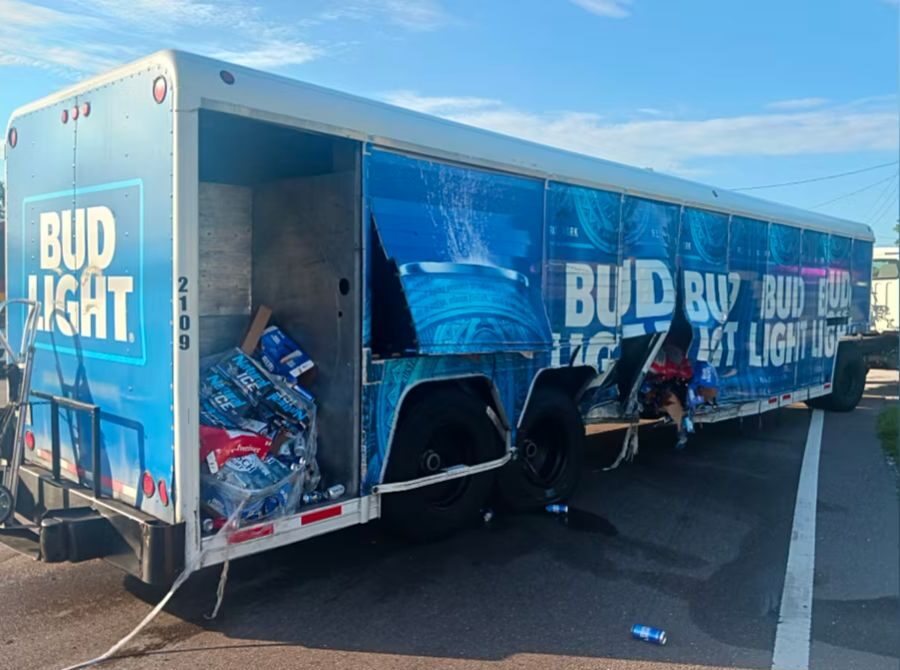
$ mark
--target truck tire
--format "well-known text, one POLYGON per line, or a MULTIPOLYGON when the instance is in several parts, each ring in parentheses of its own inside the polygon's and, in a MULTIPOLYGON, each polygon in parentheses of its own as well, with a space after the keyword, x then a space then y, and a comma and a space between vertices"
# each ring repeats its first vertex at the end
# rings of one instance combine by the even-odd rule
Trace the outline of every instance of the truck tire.
MULTIPOLYGON (((503 447, 497 431, 487 413, 484 401, 460 389, 441 388, 425 395, 403 410, 392 444, 386 480, 390 482, 406 481, 433 474, 448 467, 461 464, 472 465, 500 457, 503 447)), ((411 540, 429 541, 441 538, 477 520, 493 486, 494 472, 485 472, 400 493, 385 494, 382 500, 382 517, 389 529, 411 540)))
POLYGON ((578 409, 570 396, 557 388, 547 387, 535 391, 519 430, 517 440, 518 457, 505 466, 498 474, 498 492, 500 500, 505 506, 517 511, 535 510, 553 502, 567 499, 576 489, 580 477, 584 455, 584 424, 578 409))
POLYGON ((808 401, 808 406, 815 408, 841 412, 847 412, 853 410, 857 405, 862 397, 865 387, 867 371, 867 367, 861 353, 857 347, 851 345, 840 347, 835 368, 831 394, 808 401))

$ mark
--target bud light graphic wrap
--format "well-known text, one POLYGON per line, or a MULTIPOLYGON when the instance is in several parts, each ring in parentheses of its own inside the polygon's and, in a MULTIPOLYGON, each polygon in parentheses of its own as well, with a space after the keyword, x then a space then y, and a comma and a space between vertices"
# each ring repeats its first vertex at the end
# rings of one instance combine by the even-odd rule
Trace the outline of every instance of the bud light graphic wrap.
POLYGON ((688 352, 690 360, 708 362, 724 375, 739 366, 738 353, 743 347, 738 340, 739 323, 733 311, 737 303, 741 286, 740 271, 729 271, 729 217, 723 214, 686 207, 683 214, 681 233, 681 275, 684 315, 692 328, 692 338, 688 352))
POLYGON ((546 198, 548 253, 545 295, 554 340, 553 366, 567 365, 571 359, 577 364, 588 364, 601 371, 618 357, 619 327, 618 298, 617 294, 620 238, 621 194, 550 182, 546 198))
MULTIPOLYGON (((736 277, 740 283, 735 299, 728 298, 730 306, 728 322, 737 324, 734 354, 719 361, 716 367, 720 382, 720 402, 747 402, 768 396, 768 382, 765 369, 759 366, 750 366, 750 352, 758 348, 762 338, 762 332, 750 332, 750 327, 758 318, 761 307, 762 285, 768 251, 768 224, 762 221, 736 216, 732 216, 729 225, 728 258, 727 270, 730 283, 736 277)), ((728 345, 728 337, 723 344, 728 345)))
MULTIPOLYGON (((792 226, 551 181, 543 185, 532 180, 425 161, 370 148, 366 161, 364 221, 373 220, 388 263, 378 262, 396 272, 415 330, 417 349, 400 352, 407 357, 367 360, 363 399, 365 490, 383 479, 392 433, 405 392, 423 382, 473 375, 486 377, 496 388, 508 418, 515 426, 534 376, 547 367, 591 365, 600 372, 612 369, 626 338, 671 331, 670 344, 685 349, 704 385, 716 389, 718 406, 790 400, 792 390, 819 386, 830 380, 839 338, 851 328, 862 328, 868 316, 871 244, 792 226), (535 348, 521 357, 524 343, 535 348), (547 253, 541 254, 542 232, 547 253)), ((364 325, 379 307, 366 298, 364 325)))
POLYGON ((621 321, 623 338, 668 331, 675 308, 676 294, 674 281, 680 210, 679 206, 630 196, 626 196, 623 201, 621 283, 619 288, 621 321))
POLYGON ((851 273, 851 280, 852 284, 850 314, 850 331, 854 333, 865 332, 868 328, 870 313, 871 282, 873 247, 871 242, 855 239, 852 242, 851 273))
MULTIPOLYGON (((550 334, 541 294, 543 184, 539 181, 434 162, 372 149, 366 159, 366 188, 368 208, 373 214, 387 257, 395 262, 416 333, 419 354, 471 353, 518 350, 529 351, 550 349, 550 334)), ((379 310, 378 304, 370 304, 370 310, 379 310)))
POLYGON ((801 242, 801 274, 804 292, 803 318, 808 324, 808 355, 801 357, 798 374, 798 386, 821 385, 829 379, 832 367, 830 360, 821 355, 822 343, 822 333, 818 319, 820 285, 827 280, 828 270, 829 238, 828 234, 816 231, 803 231, 801 242))
POLYGON ((364 386, 363 415, 366 471, 364 478, 364 492, 371 492, 371 487, 383 481, 388 457, 388 447, 403 397, 407 391, 420 383, 432 380, 475 376, 484 377, 494 386, 508 421, 514 426, 523 409, 533 377, 549 364, 549 354, 545 352, 528 358, 518 354, 497 354, 477 356, 424 356, 389 359, 367 363, 367 380, 374 382, 364 386))
POLYGON ((807 323, 802 319, 805 303, 804 283, 800 273, 801 249, 801 229, 772 222, 769 227, 769 255, 766 274, 763 281, 763 305, 760 322, 756 327, 762 329, 763 341, 758 353, 760 364, 768 369, 769 395, 787 394, 795 387, 798 362, 805 354, 806 333, 807 323))
POLYGON ((143 236, 143 184, 139 179, 27 197, 23 202, 23 222, 29 222, 36 235, 23 235, 21 271, 28 298, 41 302, 42 310, 38 322, 37 348, 74 354, 76 336, 83 356, 141 365, 146 361, 142 293, 143 267, 141 255, 143 236), (80 206, 73 208, 73 195, 80 206))
MULTIPOLYGON (((60 104, 72 108, 85 100, 73 98, 14 120, 27 144, 6 156, 9 181, 7 234, 9 267, 6 290, 10 298, 32 297, 43 302, 32 379, 32 389, 93 404, 100 407, 101 494, 133 505, 161 519, 174 522, 174 500, 180 489, 174 481, 172 364, 173 360, 172 95, 165 104, 155 104, 150 95, 154 79, 165 71, 150 65, 145 72, 109 83, 90 92, 91 113, 76 124, 59 122, 60 104), (172 498, 164 506, 157 495, 144 498, 139 481, 146 471, 157 485, 163 481, 172 498)), ((91 421, 87 412, 59 411, 62 475, 87 486, 92 482, 91 421)), ((36 448, 26 452, 26 460, 50 467, 50 409, 46 403, 34 402, 31 416, 36 448)), ((17 342, 21 336, 23 311, 12 310, 9 320, 10 338, 17 342)))

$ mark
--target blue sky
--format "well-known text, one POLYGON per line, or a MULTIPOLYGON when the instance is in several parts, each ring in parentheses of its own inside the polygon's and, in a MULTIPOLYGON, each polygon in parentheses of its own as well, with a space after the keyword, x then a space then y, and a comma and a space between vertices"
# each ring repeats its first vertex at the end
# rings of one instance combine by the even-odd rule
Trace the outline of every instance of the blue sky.
POLYGON ((756 195, 872 224, 881 243, 892 242, 898 195, 898 0, 679 0, 303 0, 289 1, 181 0, 69 0, 65 2, 0 0, 0 118, 7 119, 14 108, 87 76, 161 48, 175 47, 213 56, 562 147, 727 187, 743 187, 808 179, 890 163, 883 167, 840 178, 751 192, 756 195))

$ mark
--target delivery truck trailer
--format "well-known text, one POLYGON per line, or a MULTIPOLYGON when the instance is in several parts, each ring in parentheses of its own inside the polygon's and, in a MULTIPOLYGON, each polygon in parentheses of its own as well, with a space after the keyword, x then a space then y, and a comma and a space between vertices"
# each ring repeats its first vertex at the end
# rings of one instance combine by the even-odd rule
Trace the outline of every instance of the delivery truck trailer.
MULTIPOLYGON (((170 582, 176 574, 384 517, 396 530, 420 537, 439 537, 470 521, 492 496, 516 510, 537 507, 570 496, 578 481, 586 423, 660 417, 688 435, 692 424, 753 415, 801 401, 841 410, 853 409, 862 392, 867 367, 855 343, 868 326, 873 236, 868 227, 655 173, 526 142, 299 82, 180 52, 166 50, 16 110, 6 129, 7 208, 6 273, 9 342, 35 337, 21 439, 7 461, 7 521, 0 539, 47 562, 105 558, 151 584, 170 582)), ((630 431, 621 457, 634 455, 637 431, 630 431)))

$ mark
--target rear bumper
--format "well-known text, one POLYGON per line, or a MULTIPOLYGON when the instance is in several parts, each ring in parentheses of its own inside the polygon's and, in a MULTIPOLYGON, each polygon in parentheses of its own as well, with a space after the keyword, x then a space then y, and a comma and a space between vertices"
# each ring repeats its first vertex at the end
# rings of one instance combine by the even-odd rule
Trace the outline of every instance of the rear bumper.
MULTIPOLYGON (((168 524, 117 501, 108 499, 95 499, 91 491, 65 481, 54 481, 50 472, 34 465, 22 465, 19 470, 19 479, 16 497, 16 515, 35 524, 34 537, 36 558, 48 562, 79 561, 102 558, 148 584, 165 585, 170 584, 183 568, 185 552, 184 524, 168 524)), ((13 548, 22 549, 21 531, 16 528, 17 546, 13 548)), ((4 542, 4 531, 0 528, 0 542, 4 542)))

